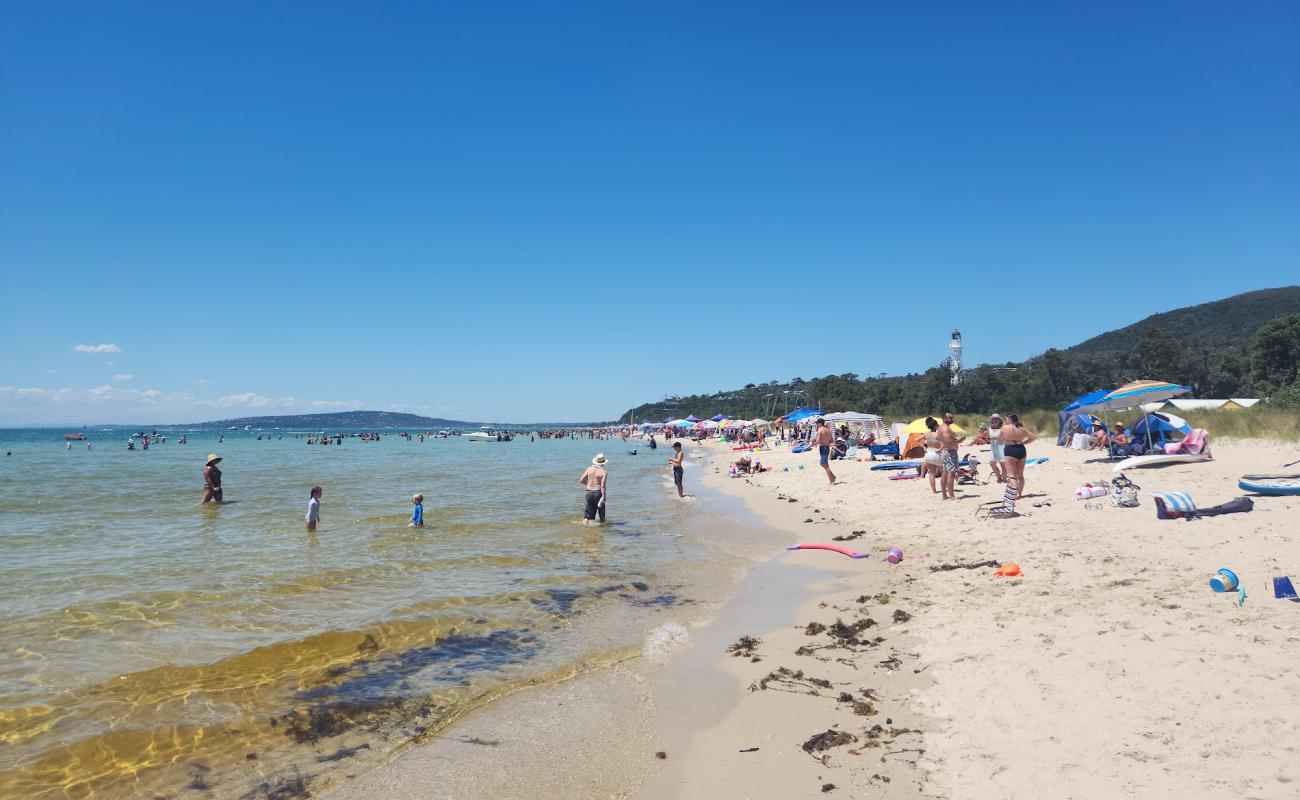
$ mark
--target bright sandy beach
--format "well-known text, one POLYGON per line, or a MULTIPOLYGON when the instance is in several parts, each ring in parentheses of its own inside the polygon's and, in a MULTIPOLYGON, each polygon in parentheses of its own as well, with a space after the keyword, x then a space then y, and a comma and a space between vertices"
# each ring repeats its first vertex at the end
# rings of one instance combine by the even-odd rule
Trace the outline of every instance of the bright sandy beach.
POLYGON ((683 645, 547 687, 520 692, 460 721, 437 740, 340 786, 330 797, 634 797, 638 798, 891 797, 988 798, 1198 797, 1295 798, 1300 791, 1300 604, 1273 599, 1271 577, 1300 573, 1299 498, 1256 498, 1253 512, 1191 521, 1159 521, 1149 492, 1182 490, 1206 507, 1239 496, 1238 475, 1272 469, 1297 458, 1297 445, 1257 441, 1212 441, 1213 462, 1130 472, 1143 491, 1137 509, 1074 499, 1077 485, 1113 475, 1100 456, 1037 443, 1030 454, 1051 459, 1026 468, 1027 492, 1016 519, 976 520, 977 505, 1001 497, 999 484, 959 487, 960 500, 943 504, 922 480, 893 481, 864 462, 834 462, 841 482, 830 488, 814 457, 777 450, 759 454, 772 471, 746 478, 726 478, 731 449, 715 444, 689 447, 708 455, 693 462, 707 489, 741 498, 756 557, 730 602, 692 627, 683 645), (843 545, 871 555, 859 561, 828 552, 785 552, 781 543, 829 542, 855 533, 843 545), (1247 601, 1211 591, 1207 579, 1223 566, 1240 574, 1247 601), (1019 563, 1023 577, 997 578, 992 567, 943 568, 987 561, 1019 563), (760 641, 737 656, 725 651, 744 634, 760 641), (884 560, 893 545, 906 554, 897 566, 884 560))

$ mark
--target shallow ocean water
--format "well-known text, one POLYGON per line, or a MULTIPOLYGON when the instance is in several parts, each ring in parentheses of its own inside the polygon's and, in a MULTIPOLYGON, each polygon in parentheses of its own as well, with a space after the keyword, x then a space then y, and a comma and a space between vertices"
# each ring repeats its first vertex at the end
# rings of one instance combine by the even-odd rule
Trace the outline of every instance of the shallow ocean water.
POLYGON ((380 441, 308 446, 291 432, 258 441, 252 431, 189 431, 187 445, 176 444, 177 429, 146 451, 124 449, 129 430, 87 430, 92 442, 65 447, 60 430, 0 431, 0 512, 0 797, 291 797, 319 789, 341 771, 386 758, 497 695, 637 655, 671 609, 693 602, 725 560, 683 532, 700 508, 671 498, 664 479, 666 452, 616 440, 551 440, 475 443, 459 438, 406 441, 390 430, 380 441), (610 458, 610 526, 582 528, 580 472, 602 450, 610 458), (203 463, 209 451, 221 454, 226 503, 201 505, 203 463), (309 487, 324 486, 320 527, 310 535, 303 526, 309 487), (406 528, 414 492, 424 493, 426 529, 406 528))

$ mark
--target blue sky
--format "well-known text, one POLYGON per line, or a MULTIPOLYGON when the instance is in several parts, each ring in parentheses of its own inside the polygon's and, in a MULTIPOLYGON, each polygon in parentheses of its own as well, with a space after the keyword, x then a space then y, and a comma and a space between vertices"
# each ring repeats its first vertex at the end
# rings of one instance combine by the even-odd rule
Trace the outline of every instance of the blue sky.
POLYGON ((607 419, 644 400, 797 376, 918 371, 940 361, 953 326, 964 330, 970 362, 1016 360, 1175 307, 1296 281, 1300 267, 1300 4, 1285 3, 907 4, 819 3, 313 4, 7 4, 0 32, 0 424, 177 421, 358 406, 500 421, 607 419), (1063 276, 1091 299, 1070 299, 1063 276), (77 352, 109 343, 121 352, 77 352))

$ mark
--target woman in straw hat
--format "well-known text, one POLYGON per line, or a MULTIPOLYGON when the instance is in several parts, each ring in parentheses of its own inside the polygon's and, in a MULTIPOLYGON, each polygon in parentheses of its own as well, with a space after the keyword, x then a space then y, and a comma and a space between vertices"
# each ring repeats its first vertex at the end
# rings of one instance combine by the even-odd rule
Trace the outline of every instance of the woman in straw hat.
POLYGON ((222 459, 219 455, 209 453, 203 474, 204 478, 204 489, 203 504, 211 501, 222 502, 221 472, 217 465, 222 459))
POLYGON ((584 516, 583 525, 592 525, 598 517, 600 525, 605 522, 606 509, 605 504, 607 480, 606 461, 604 454, 597 454, 578 481, 586 486, 584 516))

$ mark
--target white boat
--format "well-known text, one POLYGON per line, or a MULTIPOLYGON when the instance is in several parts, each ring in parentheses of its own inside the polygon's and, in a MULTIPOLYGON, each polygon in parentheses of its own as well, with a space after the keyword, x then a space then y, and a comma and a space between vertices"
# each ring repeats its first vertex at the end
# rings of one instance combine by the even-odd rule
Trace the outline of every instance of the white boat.
POLYGON ((479 431, 469 433, 464 435, 465 440, 473 442, 478 441, 497 441, 497 435, 491 431, 490 426, 482 426, 479 431))
POLYGON ((1180 454, 1152 454, 1126 458, 1113 466, 1113 472, 1118 473, 1128 469, 1184 463, 1194 463, 1207 462, 1211 460, 1208 456, 1202 455, 1180 454))

